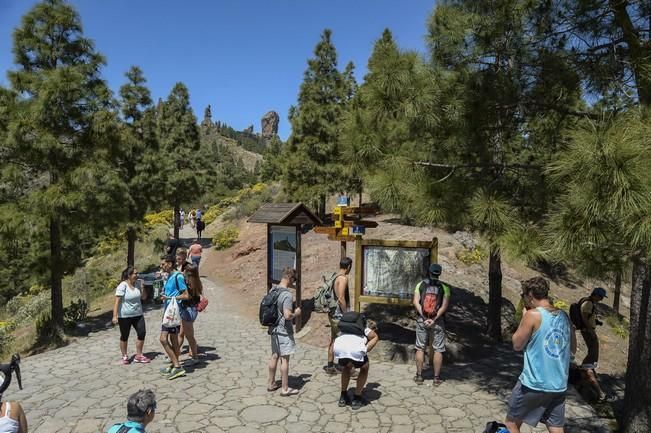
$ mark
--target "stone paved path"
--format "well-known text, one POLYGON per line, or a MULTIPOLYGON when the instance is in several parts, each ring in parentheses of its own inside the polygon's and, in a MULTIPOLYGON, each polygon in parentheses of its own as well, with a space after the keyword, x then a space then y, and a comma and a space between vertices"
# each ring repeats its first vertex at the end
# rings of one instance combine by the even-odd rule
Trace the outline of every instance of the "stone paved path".
MULTIPOLYGON (((127 395, 141 388, 151 387, 158 397, 158 411, 147 432, 171 433, 194 432, 210 433, 225 432, 439 432, 458 433, 481 432, 487 420, 503 419, 509 388, 496 386, 503 371, 493 362, 471 365, 455 365, 447 370, 449 379, 439 387, 417 386, 412 382, 413 366, 372 361, 368 388, 366 394, 369 404, 358 411, 338 407, 339 376, 328 376, 322 370, 325 354, 323 350, 299 342, 298 352, 290 364, 291 385, 301 388, 301 394, 292 398, 266 392, 266 366, 269 350, 269 336, 256 323, 228 312, 219 302, 223 289, 206 280, 206 291, 211 303, 196 323, 198 341, 206 350, 206 362, 188 373, 186 377, 168 381, 159 375, 158 370, 163 364, 158 337, 160 309, 146 313, 148 333, 144 351, 157 358, 149 365, 135 364, 124 366, 119 363, 118 328, 96 332, 65 347, 25 359, 22 365, 24 390, 19 392, 14 383, 4 396, 23 401, 32 433, 103 432, 113 423, 124 420, 127 395)), ((568 406, 569 432, 608 432, 589 407, 571 395, 568 406)))

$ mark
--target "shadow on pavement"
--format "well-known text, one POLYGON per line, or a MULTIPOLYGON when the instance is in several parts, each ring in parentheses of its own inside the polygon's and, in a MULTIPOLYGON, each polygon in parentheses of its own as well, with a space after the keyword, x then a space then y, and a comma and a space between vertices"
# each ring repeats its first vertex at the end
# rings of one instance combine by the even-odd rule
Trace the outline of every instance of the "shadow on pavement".
POLYGON ((313 375, 309 374, 301 374, 297 376, 294 376, 290 375, 288 379, 288 383, 289 387, 300 390, 304 387, 306 383, 310 382, 309 378, 313 375))
POLYGON ((376 382, 367 383, 363 392, 363 396, 369 403, 373 401, 379 400, 382 394, 382 392, 378 390, 380 384, 376 382))

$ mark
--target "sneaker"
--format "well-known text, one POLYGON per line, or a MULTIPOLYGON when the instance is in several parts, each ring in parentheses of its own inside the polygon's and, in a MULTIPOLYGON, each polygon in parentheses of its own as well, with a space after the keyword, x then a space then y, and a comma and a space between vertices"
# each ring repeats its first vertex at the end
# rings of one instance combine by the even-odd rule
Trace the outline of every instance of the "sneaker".
POLYGON ((339 407, 344 407, 347 405, 351 404, 351 402, 350 397, 349 397, 347 392, 342 392, 339 399, 338 404, 339 407))
POLYGON ((181 367, 177 368, 172 368, 172 369, 167 377, 168 380, 172 380, 176 378, 181 377, 186 375, 186 371, 181 367))
POLYGON ((440 385, 443 381, 440 376, 435 376, 433 380, 433 385, 436 386, 440 385))
POLYGON ((352 401, 351 406, 352 410, 357 410, 364 406, 364 401, 362 397, 363 396, 359 396, 355 395, 352 401))
POLYGON ((339 372, 338 371, 334 365, 332 366, 325 365, 324 367, 323 365, 323 369, 327 374, 331 375, 335 375, 339 372))
POLYGON ((170 374, 173 368, 173 365, 169 365, 168 367, 164 367, 159 370, 162 375, 166 375, 166 376, 170 374))
POLYGON ((413 379, 416 384, 421 385, 424 383, 424 380, 420 374, 416 374, 413 379))
POLYGON ((138 355, 134 357, 134 362, 139 363, 144 363, 146 364, 151 362, 151 360, 147 357, 143 355, 138 355))
POLYGON ((123 365, 127 365, 131 363, 130 362, 128 355, 123 355, 122 357, 122 361, 121 361, 123 365))

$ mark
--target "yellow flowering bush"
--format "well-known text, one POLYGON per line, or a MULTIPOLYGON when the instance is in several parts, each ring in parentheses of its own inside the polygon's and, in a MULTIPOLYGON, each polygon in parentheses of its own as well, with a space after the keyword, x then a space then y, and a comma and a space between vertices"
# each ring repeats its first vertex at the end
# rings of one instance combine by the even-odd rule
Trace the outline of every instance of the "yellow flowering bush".
POLYGON ((148 214, 144 216, 145 227, 150 228, 154 226, 162 224, 167 225, 171 225, 173 221, 173 209, 167 209, 156 213, 148 214))
POLYGON ((468 266, 470 265, 477 264, 481 263, 486 257, 486 253, 479 247, 475 247, 474 249, 470 250, 465 250, 457 251, 456 256, 461 262, 468 266))
POLYGON ((216 220, 220 215, 224 213, 225 209, 223 208, 219 205, 214 205, 210 207, 209 207, 207 211, 202 215, 202 219, 206 225, 210 224, 216 220))
POLYGON ((212 242, 214 247, 218 250, 226 249, 237 243, 239 235, 239 230, 234 227, 228 227, 224 229, 217 232, 213 238, 212 242))

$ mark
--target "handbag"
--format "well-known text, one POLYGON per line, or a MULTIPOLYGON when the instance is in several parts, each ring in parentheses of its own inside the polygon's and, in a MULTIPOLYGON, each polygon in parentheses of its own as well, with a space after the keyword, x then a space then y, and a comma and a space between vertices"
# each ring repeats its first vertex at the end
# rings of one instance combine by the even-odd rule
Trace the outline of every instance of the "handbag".
POLYGON ((196 307, 197 311, 200 312, 204 311, 208 305, 208 300, 205 296, 201 295, 200 296, 200 300, 196 307))
POLYGON ((178 304, 175 297, 170 299, 170 301, 167 307, 166 307, 162 322, 162 326, 168 328, 173 328, 181 325, 181 319, 178 304))

